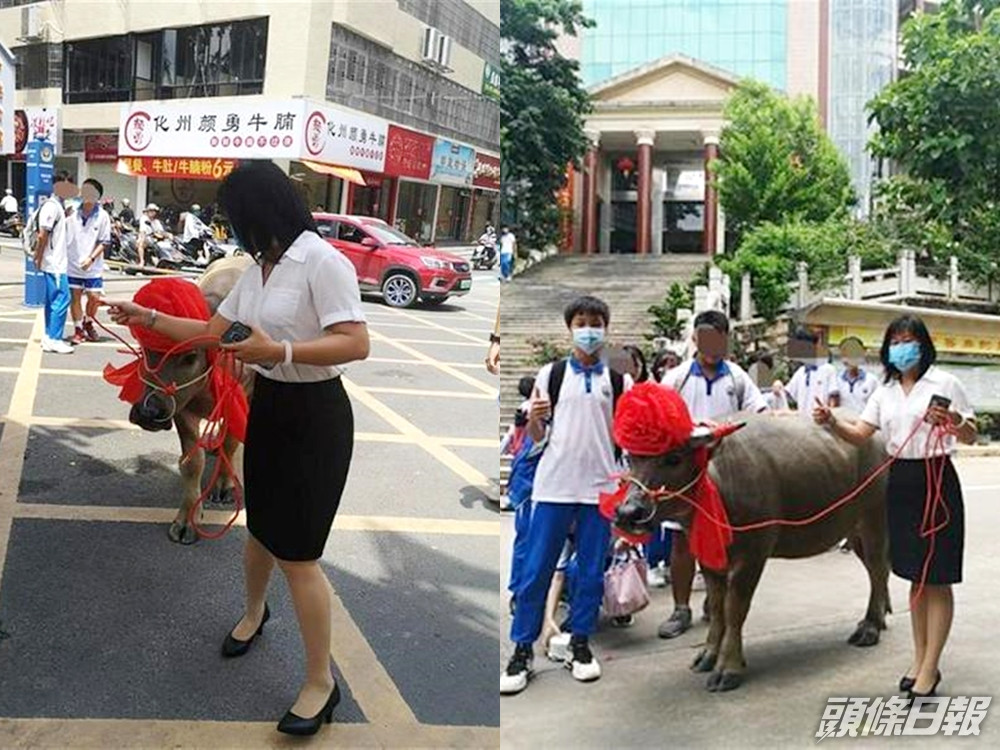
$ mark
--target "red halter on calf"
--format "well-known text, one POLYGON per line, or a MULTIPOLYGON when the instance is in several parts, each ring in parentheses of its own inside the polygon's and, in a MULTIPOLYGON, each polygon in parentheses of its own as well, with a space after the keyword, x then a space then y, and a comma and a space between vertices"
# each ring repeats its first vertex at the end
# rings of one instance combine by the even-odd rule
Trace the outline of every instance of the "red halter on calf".
MULTIPOLYGON (((157 374, 168 356, 192 350, 197 340, 177 342, 144 326, 130 326, 130 331, 143 349, 139 352, 132 350, 136 360, 118 369, 108 364, 104 370, 104 380, 121 388, 119 399, 135 404, 143 397, 144 383, 172 398, 181 389, 192 384, 162 383, 157 374), (150 368, 144 355, 146 350, 165 354, 159 365, 150 368)), ((210 312, 198 285, 183 279, 165 278, 155 280, 141 287, 133 298, 135 303, 167 315, 200 320, 209 320, 210 312)), ((217 348, 207 349, 208 369, 203 377, 208 377, 213 398, 220 416, 226 423, 229 432, 242 443, 245 438, 248 410, 246 397, 231 367, 220 366, 223 355, 217 348)))
MULTIPOLYGON (((695 428, 686 404, 676 391, 650 383, 643 383, 635 386, 621 398, 615 414, 613 432, 616 444, 634 456, 659 456, 687 446, 702 431, 708 442, 716 442, 740 428, 742 424, 726 424, 714 429, 695 428)), ((710 452, 707 443, 692 450, 691 459, 699 474, 690 484, 678 490, 663 488, 652 490, 643 486, 634 479, 626 477, 615 494, 601 494, 600 508, 603 515, 613 521, 616 509, 627 497, 629 484, 636 484, 654 504, 676 497, 689 501, 694 508, 689 537, 692 552, 703 566, 712 570, 724 570, 728 563, 727 548, 732 541, 732 532, 728 526, 728 517, 717 488, 707 473, 710 452)), ((614 532, 632 541, 641 541, 619 529, 614 532)))

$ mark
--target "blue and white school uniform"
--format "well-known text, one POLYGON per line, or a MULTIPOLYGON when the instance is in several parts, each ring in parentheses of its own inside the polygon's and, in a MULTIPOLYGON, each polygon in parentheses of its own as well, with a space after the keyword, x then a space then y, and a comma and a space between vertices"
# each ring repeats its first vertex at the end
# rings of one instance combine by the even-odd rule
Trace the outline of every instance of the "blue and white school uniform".
POLYGON ((817 398, 823 405, 828 405, 830 396, 840 392, 836 369, 831 363, 824 363, 820 365, 803 365, 794 373, 791 379, 785 386, 785 391, 795 402, 800 417, 812 421, 812 412, 816 404, 817 398))
POLYGON ((878 387, 878 379, 871 373, 860 367, 856 378, 851 378, 846 368, 839 374, 839 389, 840 405, 858 416, 862 413, 869 399, 878 387))
MULTIPOLYGON (((595 631, 603 593, 605 556, 610 542, 610 523, 601 516, 598 507, 599 493, 615 491, 616 481, 610 477, 619 470, 612 438, 613 392, 609 369, 601 362, 588 369, 570 358, 560 390, 549 433, 549 442, 536 470, 526 556, 511 631, 511 640, 518 644, 532 644, 540 635, 543 623, 545 601, 550 582, 569 532, 573 530, 579 577, 571 592, 571 627, 573 635, 588 636, 595 631)), ((547 395, 552 364, 542 367, 536 378, 537 392, 547 395)), ((624 390, 631 389, 632 380, 625 375, 624 390)))
MULTIPOLYGON (((661 384, 678 391, 687 406, 695 424, 703 420, 717 420, 726 415, 741 411, 761 412, 768 410, 768 404, 760 390, 748 373, 735 363, 724 360, 717 366, 714 377, 709 378, 696 359, 691 359, 664 374, 661 384)), ((663 529, 682 530, 682 526, 674 521, 664 521, 663 529)))

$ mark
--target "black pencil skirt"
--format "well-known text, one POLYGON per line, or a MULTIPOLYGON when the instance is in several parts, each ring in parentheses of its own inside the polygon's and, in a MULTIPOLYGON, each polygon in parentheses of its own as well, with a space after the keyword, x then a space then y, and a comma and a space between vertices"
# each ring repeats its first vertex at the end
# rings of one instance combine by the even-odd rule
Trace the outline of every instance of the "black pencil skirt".
POLYGON ((938 526, 948 517, 948 523, 934 535, 933 549, 929 553, 930 538, 921 538, 921 529, 924 525, 925 503, 927 492, 927 470, 925 460, 897 460, 890 468, 887 500, 892 572, 901 577, 914 582, 920 582, 926 557, 931 554, 926 581, 930 584, 952 584, 961 582, 964 541, 964 505, 959 478, 949 458, 944 466, 942 499, 948 513, 940 506, 926 527, 938 526))
POLYGON ((278 559, 290 561, 316 560, 322 555, 345 485, 353 451, 354 425, 351 404, 339 377, 314 383, 289 383, 277 381, 258 375, 255 382, 249 417, 244 456, 245 500, 248 531, 278 559))

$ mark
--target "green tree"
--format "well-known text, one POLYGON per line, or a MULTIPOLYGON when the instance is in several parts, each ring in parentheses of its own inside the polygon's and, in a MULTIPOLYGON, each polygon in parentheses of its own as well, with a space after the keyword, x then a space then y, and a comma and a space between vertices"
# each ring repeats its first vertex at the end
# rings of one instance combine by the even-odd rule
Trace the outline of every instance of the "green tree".
POLYGON ((918 14, 903 27, 903 49, 907 73, 884 89, 868 106, 878 131, 869 144, 873 156, 891 160, 902 166, 905 176, 895 176, 880 186, 877 214, 890 231, 912 243, 924 262, 939 270, 947 265, 949 254, 958 256, 963 275, 977 282, 993 278, 1000 255, 1000 120, 1000 1, 947 0, 937 14, 918 14))
POLYGON ((726 215, 727 225, 735 234, 737 246, 748 231, 766 222, 779 224, 790 221, 819 222, 846 215, 855 200, 846 163, 822 129, 814 103, 808 98, 789 99, 759 82, 746 82, 732 93, 725 108, 726 125, 721 132, 720 157, 715 166, 721 203, 726 215))
POLYGON ((831 290, 843 286, 848 256, 855 255, 861 259, 862 269, 885 267, 892 263, 896 252, 894 244, 870 224, 845 217, 820 223, 796 222, 762 224, 749 232, 733 256, 720 259, 719 266, 732 280, 733 305, 738 308, 741 277, 748 272, 751 277, 753 298, 758 315, 768 320, 774 320, 791 295, 789 283, 797 280, 799 263, 804 261, 808 270, 809 285, 813 289, 831 290))
POLYGON ((576 0, 501 0, 501 41, 504 57, 501 67, 501 127, 502 197, 505 215, 518 225, 520 238, 526 247, 542 247, 555 241, 559 233, 559 213, 554 196, 564 184, 568 164, 578 165, 587 147, 582 125, 584 116, 589 110, 589 98, 580 81, 577 62, 563 57, 556 51, 555 42, 560 34, 575 35, 579 30, 594 25, 583 14, 581 3, 576 0))

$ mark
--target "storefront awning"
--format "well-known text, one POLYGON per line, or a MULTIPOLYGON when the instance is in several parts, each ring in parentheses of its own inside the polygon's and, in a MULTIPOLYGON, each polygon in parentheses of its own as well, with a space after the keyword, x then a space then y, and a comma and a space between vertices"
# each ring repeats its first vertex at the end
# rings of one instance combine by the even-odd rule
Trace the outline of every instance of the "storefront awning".
POLYGON ((350 168, 327 165, 303 159, 302 163, 314 171, 323 174, 332 175, 340 178, 348 182, 361 186, 366 186, 364 178, 358 170, 350 168))

